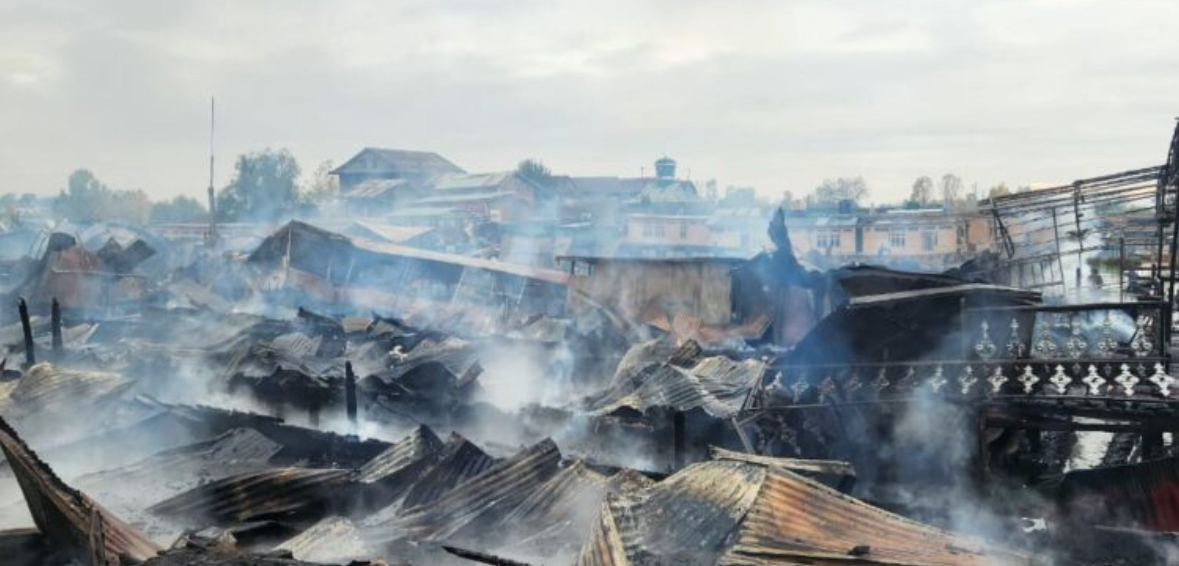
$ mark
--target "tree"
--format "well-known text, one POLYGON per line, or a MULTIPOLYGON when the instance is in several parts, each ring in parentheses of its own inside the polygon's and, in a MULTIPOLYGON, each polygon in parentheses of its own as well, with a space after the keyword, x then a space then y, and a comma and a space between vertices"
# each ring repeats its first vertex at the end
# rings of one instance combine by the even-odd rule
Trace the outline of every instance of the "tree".
POLYGON ((915 180, 912 186, 912 190, 910 198, 910 202, 920 207, 927 206, 932 197, 933 187, 933 180, 928 176, 921 176, 915 180))
POLYGON ((320 163, 303 190, 303 197, 306 202, 313 204, 319 204, 335 199, 339 192, 338 178, 330 172, 335 168, 332 160, 327 160, 320 163))
POLYGON ((208 218, 208 212, 199 200, 185 196, 178 196, 169 201, 165 201, 153 204, 150 211, 150 221, 154 223, 187 223, 206 222, 208 218))
POLYGON ((844 177, 824 180, 813 192, 813 197, 811 201, 817 208, 833 208, 843 201, 850 201, 854 204, 857 204, 868 195, 868 188, 864 179, 859 176, 854 177, 844 177))
POLYGON ((524 160, 519 163, 516 171, 520 176, 542 185, 548 183, 552 177, 552 171, 539 160, 530 158, 524 160))
POLYGON ((241 221, 275 221, 286 215, 294 212, 299 203, 299 188, 297 182, 300 172, 299 164, 287 149, 275 150, 268 149, 239 156, 235 164, 235 172, 232 181, 217 194, 217 212, 220 220, 241 221))
POLYGON ((67 188, 54 199, 53 206, 55 213, 74 222, 87 223, 120 220, 137 223, 146 222, 150 208, 150 200, 142 190, 113 190, 97 179, 93 173, 86 169, 78 169, 71 174, 67 183, 67 188))
POLYGON ((1004 182, 1002 182, 997 185, 991 187, 988 191, 988 198, 993 198, 1006 195, 1011 194, 1010 190, 1004 182))
POLYGON ((943 202, 947 209, 952 208, 959 199, 961 194, 962 186, 962 180, 958 176, 947 173, 941 177, 940 186, 943 202))
POLYGON ((53 209, 59 215, 75 222, 94 222, 103 220, 108 208, 111 190, 104 184, 88 169, 77 169, 69 176, 66 189, 60 193, 54 202, 53 209))

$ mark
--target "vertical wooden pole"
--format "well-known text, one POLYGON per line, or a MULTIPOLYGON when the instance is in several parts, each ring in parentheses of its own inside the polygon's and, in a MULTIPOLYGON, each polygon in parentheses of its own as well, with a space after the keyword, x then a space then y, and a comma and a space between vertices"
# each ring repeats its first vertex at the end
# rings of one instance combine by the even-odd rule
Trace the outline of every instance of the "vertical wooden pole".
POLYGON ((353 432, 355 433, 357 429, 358 416, 356 386, 356 379, 351 362, 346 362, 345 369, 346 373, 345 380, 345 396, 347 417, 353 432))
POLYGON ((63 349, 62 324, 60 304, 56 298, 52 299, 51 314, 52 351, 55 358, 59 358, 61 356, 63 349))
POLYGON ((19 304, 19 313, 23 329, 26 358, 26 365, 30 367, 36 363, 35 348, 28 308, 25 299, 21 298, 19 304))

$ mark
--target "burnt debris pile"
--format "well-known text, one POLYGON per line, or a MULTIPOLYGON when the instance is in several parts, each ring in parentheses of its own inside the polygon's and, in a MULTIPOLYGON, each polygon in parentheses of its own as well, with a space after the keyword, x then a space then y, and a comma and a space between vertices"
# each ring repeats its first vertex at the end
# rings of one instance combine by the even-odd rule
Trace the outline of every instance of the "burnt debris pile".
MULTIPOLYGON (((1170 564, 1179 553, 1179 389, 1174 362, 1177 152, 1167 164, 988 199, 957 230, 963 241, 992 232, 994 245, 974 250, 946 272, 901 271, 859 249, 885 240, 900 254, 909 239, 936 248, 940 218, 924 212, 859 221, 845 213, 801 220, 784 208, 768 215, 767 250, 742 254, 641 247, 508 221, 426 228, 318 217, 270 226, 220 225, 217 238, 192 238, 190 229, 99 226, 5 236, 28 250, 0 260, 0 561, 5 564, 294 565, 302 564, 833 565, 945 566, 1170 564), (842 266, 835 252, 844 229, 858 253, 842 266), (934 223, 907 231, 912 218, 934 223)), ((420 189, 452 187, 443 202, 465 202, 484 188, 426 176, 420 189)), ((688 185, 668 178, 632 187, 649 198, 679 196, 688 185)), ((553 208, 577 183, 553 177, 553 208)), ((507 188, 531 187, 532 181, 504 177, 507 188)), ((635 214, 639 223, 668 214, 635 214)))

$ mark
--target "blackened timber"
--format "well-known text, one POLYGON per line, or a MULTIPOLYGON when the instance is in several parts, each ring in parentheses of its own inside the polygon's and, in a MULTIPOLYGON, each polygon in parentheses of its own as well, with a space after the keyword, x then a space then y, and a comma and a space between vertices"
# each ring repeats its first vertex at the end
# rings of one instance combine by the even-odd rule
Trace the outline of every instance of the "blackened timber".
POLYGON ((354 430, 357 424, 358 418, 356 388, 356 379, 351 362, 346 362, 345 367, 346 374, 345 383, 345 392, 347 416, 350 423, 354 430))
POLYGON ((23 297, 19 302, 19 311, 23 332, 27 366, 30 367, 36 364, 35 349, 31 325, 27 303, 23 297))
POLYGON ((60 305, 57 299, 53 297, 51 308, 51 321, 52 343, 52 350, 55 357, 60 355, 63 349, 62 326, 61 312, 60 305))

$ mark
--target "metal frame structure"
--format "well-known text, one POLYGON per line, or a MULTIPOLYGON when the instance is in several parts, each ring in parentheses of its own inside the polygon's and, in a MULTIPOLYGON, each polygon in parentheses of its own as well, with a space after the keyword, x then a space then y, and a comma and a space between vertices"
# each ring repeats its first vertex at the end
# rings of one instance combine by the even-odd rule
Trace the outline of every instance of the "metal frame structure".
POLYGON ((1048 292, 1049 302, 1033 305, 962 309, 957 315, 962 329, 937 351, 961 353, 938 359, 882 360, 867 363, 794 366, 787 363, 771 363, 764 378, 755 384, 734 424, 749 450, 756 450, 749 431, 785 422, 789 414, 834 416, 837 423, 854 413, 865 415, 893 414, 892 409, 934 399, 960 407, 963 415, 977 415, 980 461, 986 461, 985 428, 1133 433, 1141 435, 1144 454, 1160 454, 1164 430, 1179 433, 1179 386, 1171 373, 1171 348, 1179 230, 1176 188, 1179 183, 1179 126, 1172 137, 1166 164, 1075 181, 1067 185, 994 197, 984 202, 991 210, 1000 259, 980 271, 992 281, 1048 292), (1116 251, 1119 264, 1118 288, 1112 293, 1107 285, 1089 297, 1081 274, 1087 254, 1116 251), (1140 285, 1128 285, 1140 271, 1150 273, 1140 285), (1135 261, 1149 264, 1148 269, 1133 265, 1135 261))

